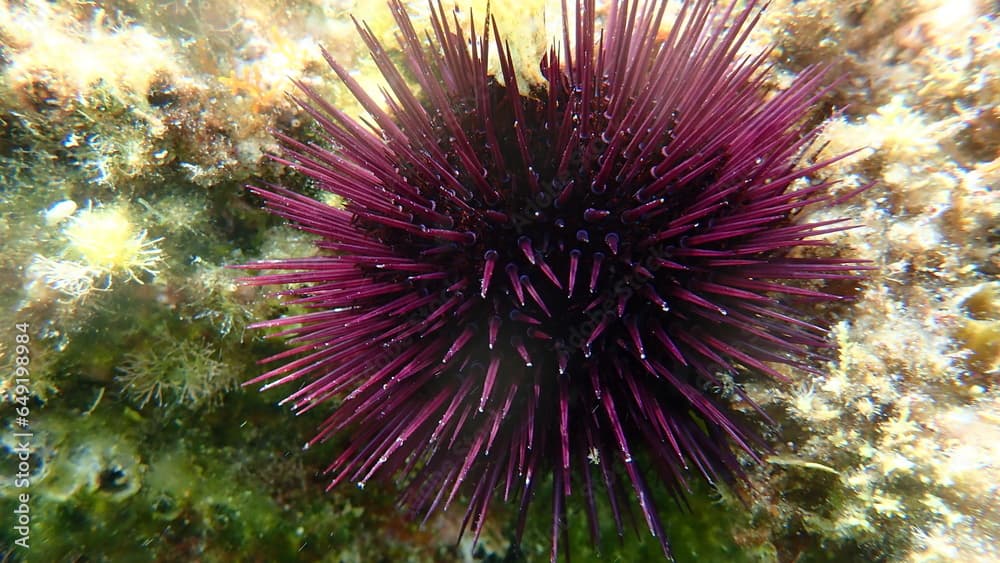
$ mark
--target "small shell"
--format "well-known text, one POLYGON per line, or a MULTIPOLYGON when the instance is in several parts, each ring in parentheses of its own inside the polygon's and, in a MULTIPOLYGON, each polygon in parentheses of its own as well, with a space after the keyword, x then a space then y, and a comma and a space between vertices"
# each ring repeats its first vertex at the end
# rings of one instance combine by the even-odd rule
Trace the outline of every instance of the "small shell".
POLYGON ((77 204, 71 200, 62 200, 49 207, 44 213, 44 217, 46 225, 51 226, 57 225, 74 214, 78 208, 77 204))

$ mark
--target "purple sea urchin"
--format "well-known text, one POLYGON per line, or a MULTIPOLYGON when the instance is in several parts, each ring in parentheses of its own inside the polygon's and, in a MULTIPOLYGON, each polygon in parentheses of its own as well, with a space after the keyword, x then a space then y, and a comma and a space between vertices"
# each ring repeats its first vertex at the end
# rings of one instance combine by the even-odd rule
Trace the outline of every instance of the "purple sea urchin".
MULTIPOLYGON (((786 91, 763 97, 766 53, 742 58, 737 53, 760 14, 755 5, 718 14, 708 0, 686 2, 667 33, 660 35, 666 1, 611 2, 600 32, 593 0, 564 9, 562 43, 550 49, 539 65, 546 83, 521 90, 508 47, 490 20, 469 32, 432 2, 429 47, 423 43, 399 0, 391 1, 406 66, 401 69, 365 25, 358 28, 388 85, 384 108, 327 54, 335 72, 372 118, 358 123, 302 84, 299 104, 322 127, 330 149, 278 135, 286 154, 275 158, 347 201, 341 210, 280 187, 252 188, 273 212, 317 236, 326 256, 252 263, 244 268, 288 271, 248 279, 258 285, 298 284, 281 292, 314 312, 256 323, 275 328, 295 346, 264 361, 281 364, 249 383, 301 385, 287 399, 298 412, 344 396, 310 445, 350 429, 350 442, 328 468, 333 483, 365 483, 379 476, 403 476, 405 502, 429 515, 465 494, 468 506, 463 524, 479 534, 493 496, 520 501, 519 537, 539 479, 553 476, 552 556, 555 560, 567 499, 575 489, 582 491, 594 537, 599 526, 595 498, 603 487, 619 531, 628 499, 634 499, 668 557, 668 543, 647 485, 651 475, 680 496, 692 468, 713 482, 741 475, 732 444, 756 458, 762 443, 703 388, 748 370, 783 380, 776 363, 812 372, 807 362, 824 343, 825 329, 797 315, 793 304, 839 297, 785 281, 857 278, 859 260, 812 257, 795 249, 826 244, 818 236, 847 228, 843 221, 797 223, 799 209, 830 200, 827 183, 808 180, 828 162, 802 165, 803 153, 817 132, 801 122, 824 91, 822 68, 808 68, 786 91), (500 60, 500 77, 487 68, 492 52, 500 60)), ((754 406, 737 385, 735 394, 754 406)))

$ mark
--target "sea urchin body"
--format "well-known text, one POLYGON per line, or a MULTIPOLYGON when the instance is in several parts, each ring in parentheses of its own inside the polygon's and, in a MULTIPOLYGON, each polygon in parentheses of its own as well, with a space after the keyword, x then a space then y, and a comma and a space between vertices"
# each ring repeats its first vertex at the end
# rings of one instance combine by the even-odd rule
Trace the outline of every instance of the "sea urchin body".
POLYGON ((829 244, 816 237, 847 228, 842 221, 796 222, 800 209, 829 200, 828 184, 809 179, 827 163, 800 164, 816 130, 801 123, 824 91, 822 69, 806 69, 789 89, 764 98, 765 53, 745 58, 737 55, 760 11, 755 7, 718 13, 707 0, 684 3, 668 31, 661 31, 666 1, 612 2, 601 16, 591 0, 563 9, 564 36, 539 63, 546 83, 521 89, 508 48, 490 19, 469 31, 434 4, 428 41, 423 43, 400 1, 392 0, 405 65, 401 68, 364 25, 358 27, 389 87, 381 105, 328 55, 333 70, 371 116, 359 123, 303 85, 299 103, 323 129, 330 149, 279 136, 286 153, 276 158, 345 200, 344 208, 334 208, 280 187, 254 188, 272 211, 319 237, 320 257, 256 262, 244 268, 286 271, 248 279, 259 285, 297 284, 281 292, 312 312, 259 323, 294 345, 267 360, 280 366, 253 380, 268 387, 295 382, 300 386, 286 399, 303 412, 337 396, 343 398, 310 445, 350 429, 349 444, 329 466, 333 486, 346 480, 362 486, 374 477, 402 477, 405 502, 429 515, 464 495, 468 504, 464 523, 478 535, 493 497, 520 502, 519 534, 539 480, 552 476, 553 560, 571 493, 581 491, 595 538, 598 530, 597 495, 605 495, 620 531, 628 504, 637 503, 651 532, 670 553, 647 480, 657 479, 681 496, 689 471, 714 481, 741 475, 732 445, 755 457, 762 444, 706 388, 748 371, 781 379, 777 364, 804 369, 825 338, 825 329, 799 317, 794 304, 839 298, 792 281, 855 278, 858 260, 812 257, 801 248, 829 244), (497 77, 488 68, 492 53, 501 61, 497 77))

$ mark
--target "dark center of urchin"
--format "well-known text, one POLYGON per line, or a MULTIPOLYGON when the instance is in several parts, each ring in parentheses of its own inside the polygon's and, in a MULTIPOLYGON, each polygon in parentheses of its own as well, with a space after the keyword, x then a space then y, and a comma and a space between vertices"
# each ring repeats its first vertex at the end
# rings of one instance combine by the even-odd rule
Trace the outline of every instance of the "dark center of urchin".
MULTIPOLYGON (((666 126, 657 132, 655 150, 648 150, 647 143, 618 143, 616 152, 608 152, 610 140, 597 133, 560 154, 551 136, 561 120, 591 120, 590 131, 607 131, 606 99, 592 100, 589 113, 574 112, 574 89, 561 88, 551 96, 545 87, 537 87, 528 95, 519 97, 522 113, 518 120, 506 102, 507 88, 491 79, 488 93, 495 111, 493 115, 466 114, 463 126, 486 169, 483 174, 500 197, 493 197, 472 185, 465 185, 462 208, 430 191, 427 198, 430 210, 449 210, 447 214, 413 219, 423 232, 438 232, 439 237, 411 237, 378 223, 366 225, 369 231, 405 254, 416 255, 440 268, 430 279, 409 275, 404 281, 437 298, 420 311, 430 313, 453 298, 465 301, 468 325, 451 327, 454 337, 472 357, 485 358, 495 349, 506 362, 513 360, 548 373, 583 372, 594 354, 626 352, 642 362, 650 350, 663 349, 663 342, 645 344, 643 335, 665 342, 676 323, 691 319, 681 311, 671 311, 671 294, 683 290, 691 273, 712 277, 689 262, 683 266, 671 257, 690 235, 710 229, 714 217, 722 216, 734 203, 725 201, 701 224, 688 222, 679 237, 665 236, 654 227, 678 218, 712 179, 720 158, 707 168, 689 170, 668 198, 644 195, 643 190, 654 178, 652 169, 669 146, 673 128, 666 126), (626 166, 641 171, 625 182, 616 171, 626 166), (493 130, 488 137, 477 120, 489 119, 493 130), (525 162, 522 146, 527 146, 530 163, 525 162), (467 300, 476 293, 482 300, 467 300)), ((438 140, 456 171, 463 166, 446 126, 437 119, 438 140)), ((385 276, 375 267, 368 271, 374 280, 403 282, 398 274, 385 276)), ((456 97, 450 101, 458 110, 475 107, 472 100, 456 97)), ((423 180, 401 163, 403 175, 417 185, 423 180)), ((620 131, 621 139, 631 141, 630 131, 620 131)))

